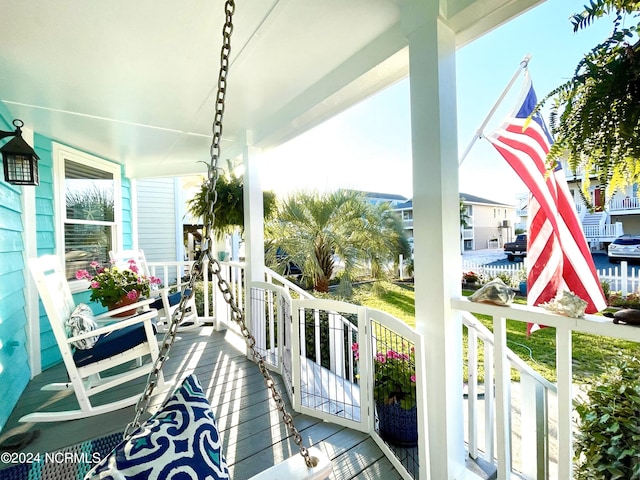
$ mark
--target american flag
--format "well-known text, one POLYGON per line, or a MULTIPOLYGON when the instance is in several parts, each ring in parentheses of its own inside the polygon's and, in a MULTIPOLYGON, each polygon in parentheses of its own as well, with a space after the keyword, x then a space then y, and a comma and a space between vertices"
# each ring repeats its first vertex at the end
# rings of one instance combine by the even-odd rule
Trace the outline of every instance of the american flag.
POLYGON ((586 313, 594 313, 606 308, 606 301, 575 207, 575 203, 568 187, 564 171, 559 162, 550 173, 545 161, 553 140, 541 115, 537 113, 526 123, 538 102, 527 70, 525 70, 523 89, 515 110, 500 127, 491 134, 487 138, 507 161, 530 190, 529 209, 527 298, 530 305, 538 305, 552 300, 559 291, 569 290, 587 302, 586 313))

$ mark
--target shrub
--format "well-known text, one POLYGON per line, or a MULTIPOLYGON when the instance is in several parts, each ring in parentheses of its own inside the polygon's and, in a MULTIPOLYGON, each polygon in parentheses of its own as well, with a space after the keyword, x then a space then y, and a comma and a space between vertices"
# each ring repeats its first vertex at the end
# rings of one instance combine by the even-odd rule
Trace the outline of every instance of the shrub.
POLYGON ((586 397, 578 401, 576 408, 579 419, 575 443, 576 479, 588 480, 597 479, 611 480, 615 479, 636 480, 640 479, 640 407, 640 362, 637 358, 620 355, 602 375, 596 379, 587 392, 586 397))

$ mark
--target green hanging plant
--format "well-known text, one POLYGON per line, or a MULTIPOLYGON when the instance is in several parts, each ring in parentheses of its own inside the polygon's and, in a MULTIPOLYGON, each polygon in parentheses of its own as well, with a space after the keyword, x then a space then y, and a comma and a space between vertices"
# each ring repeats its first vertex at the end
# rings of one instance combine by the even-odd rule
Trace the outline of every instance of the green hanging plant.
MULTIPOLYGON (((231 164, 228 160, 228 174, 220 174, 216 183, 217 200, 214 207, 214 234, 219 237, 226 233, 232 233, 237 226, 242 230, 244 226, 243 176, 237 176, 233 171, 231 164)), ((204 218, 209 209, 209 202, 207 195, 209 188, 209 182, 205 181, 196 195, 187 202, 187 208, 194 217, 204 218)), ((263 194, 263 201, 264 215, 266 219, 270 218, 276 209, 276 198, 274 193, 266 190, 263 194)))
MULTIPOLYGON (((589 188, 589 175, 596 176, 601 185, 608 187, 610 193, 640 180, 640 76, 640 43, 637 36, 639 23, 632 21, 638 18, 640 3, 636 0, 592 0, 590 4, 584 6, 584 11, 573 16, 572 21, 574 31, 588 27, 599 17, 614 14, 613 30, 610 36, 587 53, 577 66, 572 78, 549 93, 536 108, 536 112, 552 98, 549 126, 556 140, 548 156, 549 164, 554 166, 557 159, 567 158, 571 170, 575 173, 580 169, 585 172, 585 183, 581 186, 584 194, 589 188)), ((583 195, 586 204, 592 209, 588 195, 583 195)))

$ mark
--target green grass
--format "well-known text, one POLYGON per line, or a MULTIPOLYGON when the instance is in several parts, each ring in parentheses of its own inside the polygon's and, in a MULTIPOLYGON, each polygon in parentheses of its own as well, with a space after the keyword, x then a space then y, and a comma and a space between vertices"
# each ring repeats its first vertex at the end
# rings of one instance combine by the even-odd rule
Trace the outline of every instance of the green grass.
MULTIPOLYGON (((587 382, 604 371, 608 363, 621 352, 634 356, 640 356, 640 344, 633 342, 578 333, 573 333, 573 369, 574 381, 582 383, 587 382)), ((527 337, 525 323, 513 320, 507 320, 507 337, 508 347, 515 352, 534 369, 551 382, 556 382, 556 348, 555 328, 544 328, 527 337)), ((411 326, 415 327, 414 289, 412 284, 397 284, 385 283, 381 294, 374 294, 372 286, 366 284, 355 289, 353 297, 348 301, 384 311, 404 321, 411 326)), ((476 315, 485 326, 492 330, 491 317, 476 315)), ((516 297, 515 303, 526 303, 524 299, 516 297)), ((464 352, 466 357, 466 328, 464 334, 464 352)), ((511 378, 518 380, 518 374, 514 371, 511 378)), ((473 292, 462 292, 469 295, 473 292)))

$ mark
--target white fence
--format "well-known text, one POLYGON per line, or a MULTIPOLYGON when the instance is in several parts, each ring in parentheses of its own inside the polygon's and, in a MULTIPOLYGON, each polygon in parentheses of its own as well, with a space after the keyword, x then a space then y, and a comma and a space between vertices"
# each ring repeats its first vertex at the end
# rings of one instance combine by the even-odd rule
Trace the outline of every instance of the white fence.
MULTIPOLYGON (((473 272, 479 276, 481 283, 485 283, 497 277, 501 278, 508 285, 514 288, 518 288, 520 281, 526 280, 525 266, 525 262, 517 262, 507 265, 496 265, 480 264, 463 259, 462 268, 462 274, 473 272)), ((596 270, 601 282, 608 282, 610 292, 620 292, 621 296, 624 297, 631 293, 637 293, 640 289, 640 270, 637 266, 629 269, 626 261, 623 261, 618 265, 596 270)))

